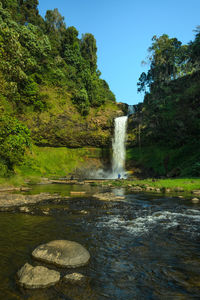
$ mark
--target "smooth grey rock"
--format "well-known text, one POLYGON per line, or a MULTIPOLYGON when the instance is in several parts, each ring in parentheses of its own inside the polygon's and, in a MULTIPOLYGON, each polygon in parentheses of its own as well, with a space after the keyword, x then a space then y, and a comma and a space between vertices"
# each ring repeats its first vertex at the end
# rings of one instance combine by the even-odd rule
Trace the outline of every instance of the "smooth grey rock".
POLYGON ((42 266, 38 266, 34 267, 27 263, 18 271, 17 275, 18 275, 19 280, 19 284, 24 287, 30 289, 45 288, 54 285, 59 282, 60 278, 60 273, 54 270, 50 270, 47 268, 42 266))
POLYGON ((90 258, 90 254, 89 253, 83 246, 76 242, 64 240, 56 240, 50 242, 46 244, 41 245, 34 250, 32 254, 34 258, 45 262, 54 264, 61 267, 69 267, 73 268, 86 265, 88 262, 90 258))

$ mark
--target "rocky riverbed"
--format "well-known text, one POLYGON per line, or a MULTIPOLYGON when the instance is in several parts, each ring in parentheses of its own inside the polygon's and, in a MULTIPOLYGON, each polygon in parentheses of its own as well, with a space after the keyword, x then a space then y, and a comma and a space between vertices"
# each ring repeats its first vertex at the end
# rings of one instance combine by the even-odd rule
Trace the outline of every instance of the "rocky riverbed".
MULTIPOLYGON (((123 188, 97 187, 86 185, 51 185, 33 186, 31 191, 24 192, 18 206, 6 206, 10 211, 0 213, 0 257, 0 298, 10 300, 36 299, 49 300, 59 299, 66 300, 125 299, 129 300, 136 299, 174 299, 178 297, 184 299, 192 299, 199 296, 199 249, 200 208, 199 203, 192 202, 192 195, 185 199, 184 194, 166 195, 157 192, 145 193, 141 191, 131 192, 123 188), (75 268, 63 268, 41 259, 35 259, 32 254, 36 248, 55 240, 66 240, 75 242, 82 245, 90 254, 90 260, 86 265, 75 268), (60 273, 60 280, 50 286, 48 282, 45 283, 46 287, 42 288, 26 289, 23 284, 15 285, 20 279, 18 272, 24 268, 29 270, 31 278, 37 278, 37 274, 44 274, 50 270, 60 273), (36 201, 25 205, 21 200, 27 199, 36 201)), ((59 275, 54 273, 53 277, 59 275)))
MULTIPOLYGON (((32 252, 32 257, 37 260, 59 267, 64 268, 76 268, 81 266, 85 266, 89 261, 90 257, 89 253, 83 246, 76 242, 64 240, 54 240, 46 244, 40 245, 32 252)), ((60 272, 43 266, 33 266, 27 263, 17 272, 18 280, 18 284, 28 289, 34 289, 45 288, 53 286, 59 282, 61 278, 60 272)), ((77 273, 72 273, 66 275, 62 277, 64 283, 76 284, 83 286, 89 281, 84 275, 77 273)))

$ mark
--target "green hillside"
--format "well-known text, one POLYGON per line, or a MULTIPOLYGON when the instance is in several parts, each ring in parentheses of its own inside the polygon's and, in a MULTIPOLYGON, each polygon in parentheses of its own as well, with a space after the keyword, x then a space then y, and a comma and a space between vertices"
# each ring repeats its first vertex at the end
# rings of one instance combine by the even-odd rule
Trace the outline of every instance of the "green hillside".
POLYGON ((101 79, 101 74, 97 66, 97 50, 96 41, 93 35, 89 33, 84 34, 80 39, 78 35, 78 30, 73 26, 67 27, 63 18, 57 9, 47 11, 44 19, 38 14, 38 0, 16 1, 1 0, 0 5, 0 128, 0 172, 2 176, 12 173, 16 166, 22 164, 26 158, 26 153, 31 145, 74 148, 86 146, 93 147, 106 147, 110 144, 114 117, 123 113, 115 103, 115 97, 105 80, 101 79))

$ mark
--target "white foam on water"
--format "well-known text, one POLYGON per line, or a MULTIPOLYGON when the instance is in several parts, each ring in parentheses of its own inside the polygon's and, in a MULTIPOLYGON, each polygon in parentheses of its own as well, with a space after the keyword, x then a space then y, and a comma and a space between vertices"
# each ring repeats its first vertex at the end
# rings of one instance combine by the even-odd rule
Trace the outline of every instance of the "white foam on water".
POLYGON ((158 225, 167 230, 167 229, 175 227, 179 225, 184 225, 184 231, 191 232, 199 235, 198 230, 197 230, 200 224, 200 218, 199 211, 194 211, 191 213, 196 213, 195 215, 187 214, 191 211, 187 209, 185 213, 172 212, 166 211, 159 211, 155 212, 151 215, 144 216, 140 216, 128 221, 123 219, 120 215, 114 216, 108 216, 104 218, 100 222, 98 226, 107 227, 117 230, 123 229, 127 232, 131 233, 135 236, 147 234, 154 228, 158 225), (191 219, 193 222, 197 222, 197 224, 190 224, 191 219))

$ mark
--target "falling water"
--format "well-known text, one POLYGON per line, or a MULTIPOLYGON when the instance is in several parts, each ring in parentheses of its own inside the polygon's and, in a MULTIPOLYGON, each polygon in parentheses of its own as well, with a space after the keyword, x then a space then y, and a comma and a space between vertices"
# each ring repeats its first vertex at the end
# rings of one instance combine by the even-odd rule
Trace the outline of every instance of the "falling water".
POLYGON ((124 117, 119 117, 115 119, 115 123, 114 138, 112 144, 113 151, 112 170, 112 176, 113 178, 117 178, 118 174, 119 174, 123 177, 125 173, 125 157, 126 153, 125 150, 126 132, 127 122, 128 116, 122 116, 124 117))
POLYGON ((134 109, 133 105, 132 105, 128 107, 128 114, 129 115, 116 118, 115 117, 114 124, 114 137, 112 141, 112 148, 113 152, 112 163, 112 169, 110 170, 106 170, 102 169, 94 170, 90 172, 90 177, 94 179, 114 179, 118 178, 119 173, 121 178, 125 178, 127 174, 126 175, 125 164, 126 150, 125 146, 126 138, 126 133, 128 116, 134 113, 134 109))

